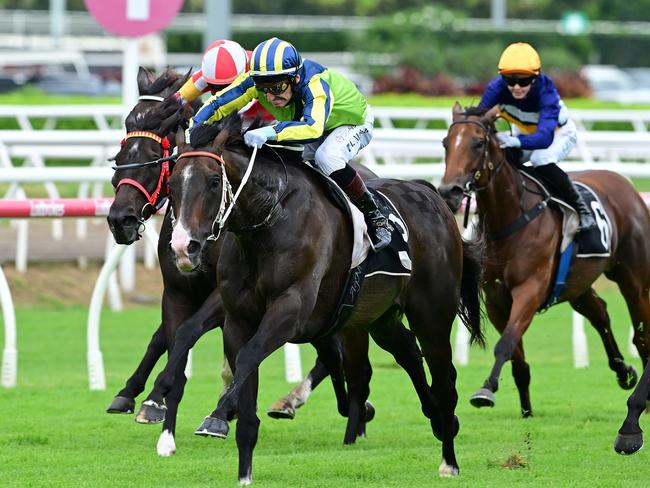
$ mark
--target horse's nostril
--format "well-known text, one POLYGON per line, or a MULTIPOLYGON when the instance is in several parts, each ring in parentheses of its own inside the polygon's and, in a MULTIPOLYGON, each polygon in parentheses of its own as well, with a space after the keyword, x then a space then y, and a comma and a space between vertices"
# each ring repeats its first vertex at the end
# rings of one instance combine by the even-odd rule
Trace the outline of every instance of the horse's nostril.
POLYGON ((200 243, 198 241, 192 240, 191 240, 187 248, 188 254, 189 256, 193 256, 199 253, 201 249, 200 243))

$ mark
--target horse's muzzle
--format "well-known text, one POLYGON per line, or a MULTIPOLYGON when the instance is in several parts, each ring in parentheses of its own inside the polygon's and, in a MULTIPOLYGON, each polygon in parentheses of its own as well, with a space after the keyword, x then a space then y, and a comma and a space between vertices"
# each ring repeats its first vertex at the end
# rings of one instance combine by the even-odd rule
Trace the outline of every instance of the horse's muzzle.
POLYGON ((124 244, 128 245, 138 240, 140 236, 138 231, 139 231, 140 222, 136 216, 132 214, 121 214, 111 210, 107 218, 109 228, 114 237, 115 241, 119 244, 124 244))
POLYGON ((457 212, 460 207, 464 193, 464 191, 462 187, 458 185, 449 185, 441 184, 439 187, 439 191, 448 206, 454 213, 457 212))

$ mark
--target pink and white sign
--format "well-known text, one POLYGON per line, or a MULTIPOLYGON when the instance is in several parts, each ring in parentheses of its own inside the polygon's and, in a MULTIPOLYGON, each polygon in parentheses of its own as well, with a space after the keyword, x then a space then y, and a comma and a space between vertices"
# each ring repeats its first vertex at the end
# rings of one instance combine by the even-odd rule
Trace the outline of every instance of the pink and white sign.
POLYGON ((131 37, 138 37, 162 30, 168 26, 181 9, 184 0, 84 0, 87 9, 102 27, 111 33, 122 36, 131 37))

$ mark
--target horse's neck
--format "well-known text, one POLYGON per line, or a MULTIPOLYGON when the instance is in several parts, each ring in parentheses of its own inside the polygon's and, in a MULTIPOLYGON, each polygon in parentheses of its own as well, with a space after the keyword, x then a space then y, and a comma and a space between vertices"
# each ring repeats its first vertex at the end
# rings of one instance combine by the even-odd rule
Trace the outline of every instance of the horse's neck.
POLYGON ((496 163, 502 165, 498 170, 498 172, 484 190, 477 192, 477 207, 480 219, 484 223, 487 230, 492 232, 500 230, 513 221, 522 213, 521 205, 523 198, 522 194, 523 190, 520 177, 517 170, 512 167, 507 161, 504 160, 500 163, 496 163))

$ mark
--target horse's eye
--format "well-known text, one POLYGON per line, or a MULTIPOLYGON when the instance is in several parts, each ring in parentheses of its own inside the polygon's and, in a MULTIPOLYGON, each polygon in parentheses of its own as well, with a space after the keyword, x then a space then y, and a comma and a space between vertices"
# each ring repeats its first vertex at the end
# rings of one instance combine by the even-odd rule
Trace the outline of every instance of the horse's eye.
POLYGON ((481 149, 483 148, 485 144, 485 140, 484 139, 480 139, 475 141, 474 140, 473 147, 476 149, 481 149))
POLYGON ((221 182, 221 180, 220 176, 216 175, 215 175, 210 178, 210 188, 214 190, 218 189, 221 182))
POLYGON ((442 144, 445 149, 447 148, 447 137, 444 137, 442 141, 442 144))

